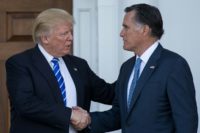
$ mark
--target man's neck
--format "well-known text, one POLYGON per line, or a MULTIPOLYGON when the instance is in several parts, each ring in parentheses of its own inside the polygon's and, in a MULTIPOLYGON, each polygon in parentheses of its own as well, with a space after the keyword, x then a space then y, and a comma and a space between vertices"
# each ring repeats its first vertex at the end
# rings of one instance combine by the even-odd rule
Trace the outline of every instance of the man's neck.
POLYGON ((145 42, 140 45, 142 46, 138 48, 140 49, 135 50, 134 53, 139 56, 140 56, 152 45, 159 39, 156 38, 148 38, 150 39, 143 41, 145 42))

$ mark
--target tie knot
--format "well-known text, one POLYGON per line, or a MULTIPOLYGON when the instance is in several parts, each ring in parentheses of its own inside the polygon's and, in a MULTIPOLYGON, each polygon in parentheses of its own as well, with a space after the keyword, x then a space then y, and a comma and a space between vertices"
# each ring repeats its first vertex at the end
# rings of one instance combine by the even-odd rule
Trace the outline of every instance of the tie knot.
POLYGON ((137 58, 135 63, 135 67, 138 66, 136 67, 140 66, 140 65, 142 61, 140 58, 137 58))
POLYGON ((55 57, 50 61, 54 64, 58 63, 59 59, 55 57))

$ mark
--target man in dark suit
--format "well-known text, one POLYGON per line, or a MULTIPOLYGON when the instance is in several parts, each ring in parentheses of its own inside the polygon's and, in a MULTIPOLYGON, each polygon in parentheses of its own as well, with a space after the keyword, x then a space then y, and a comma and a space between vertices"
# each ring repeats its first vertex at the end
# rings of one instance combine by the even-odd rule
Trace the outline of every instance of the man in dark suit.
POLYGON ((114 84, 109 84, 97 76, 89 67, 86 61, 80 58, 70 55, 70 51, 73 38, 72 33, 73 21, 72 16, 65 11, 60 9, 47 9, 38 15, 34 23, 33 32, 33 38, 37 46, 24 52, 18 54, 8 59, 6 63, 7 79, 7 85, 10 99, 11 109, 11 124, 10 133, 77 133, 78 126, 85 128, 83 124, 88 125, 90 118, 87 112, 90 108, 90 104, 91 100, 107 104, 111 104, 114 97, 114 84), (80 106, 85 110, 72 109, 75 106, 80 106))
POLYGON ((96 112, 92 113, 91 130, 92 133, 100 133, 117 129, 122 128, 122 133, 197 133, 198 121, 198 117, 195 96, 195 90, 192 75, 188 64, 184 58, 177 54, 166 49, 164 49, 158 41, 161 37, 164 31, 163 28, 163 24, 161 15, 158 9, 153 6, 145 4, 138 4, 125 8, 126 13, 123 22, 123 28, 120 34, 124 42, 123 49, 134 52, 135 56, 126 61, 122 66, 120 72, 116 85, 116 95, 114 100, 112 109, 104 112, 96 112))

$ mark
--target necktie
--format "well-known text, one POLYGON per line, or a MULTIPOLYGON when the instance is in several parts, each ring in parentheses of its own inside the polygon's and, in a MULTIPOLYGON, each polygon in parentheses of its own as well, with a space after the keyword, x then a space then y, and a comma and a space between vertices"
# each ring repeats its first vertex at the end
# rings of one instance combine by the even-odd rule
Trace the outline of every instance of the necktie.
POLYGON ((66 97, 66 92, 64 80, 61 74, 59 64, 58 63, 59 59, 54 57, 51 61, 53 64, 53 71, 58 83, 60 90, 62 95, 63 101, 66 107, 67 100, 66 97))
POLYGON ((140 67, 142 60, 139 58, 137 58, 134 66, 134 75, 133 79, 131 83, 130 90, 129 91, 127 104, 128 108, 129 108, 132 98, 135 88, 137 81, 139 77, 140 67))

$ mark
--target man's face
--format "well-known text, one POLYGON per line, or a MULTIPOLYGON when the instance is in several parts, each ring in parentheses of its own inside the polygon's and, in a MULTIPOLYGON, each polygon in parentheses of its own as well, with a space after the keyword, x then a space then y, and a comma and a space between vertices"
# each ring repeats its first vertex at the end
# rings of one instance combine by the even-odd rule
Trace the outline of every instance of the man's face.
POLYGON ((141 30, 142 25, 139 24, 134 21, 133 19, 135 16, 135 12, 133 11, 126 13, 124 17, 123 23, 123 27, 121 31, 120 35, 123 39, 124 44, 123 47, 126 50, 136 52, 134 51, 138 49, 138 48, 141 43, 142 36, 141 35, 141 30))
POLYGON ((57 24, 50 33, 51 34, 47 35, 47 41, 45 45, 45 48, 49 54, 50 53, 52 56, 59 57, 60 57, 70 53, 73 37, 72 32, 72 24, 68 22, 64 22, 57 24))

